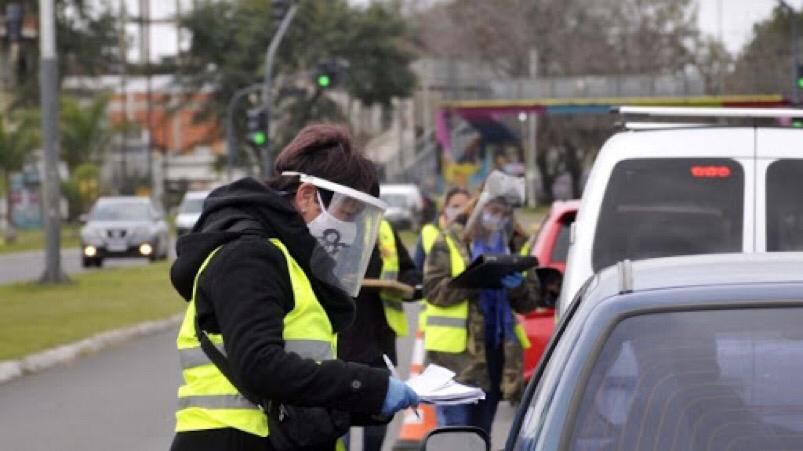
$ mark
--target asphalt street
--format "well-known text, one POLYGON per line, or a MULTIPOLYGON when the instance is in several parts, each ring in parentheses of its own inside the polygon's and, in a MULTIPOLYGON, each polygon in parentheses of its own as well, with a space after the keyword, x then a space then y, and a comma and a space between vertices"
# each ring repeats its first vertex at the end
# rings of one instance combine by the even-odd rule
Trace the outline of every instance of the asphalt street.
MULTIPOLYGON (((68 366, 51 369, 0 385, 0 449, 35 451, 112 451, 167 450, 171 441, 174 419, 175 397, 180 378, 175 346, 175 329, 117 346, 83 358, 68 366)), ((505 403, 500 409, 494 435, 494 449, 501 448, 514 411, 505 403)), ((409 367, 412 338, 399 340, 400 371, 404 377, 409 367)), ((390 425, 385 449, 390 450, 400 428, 401 414, 390 425)), ((358 430, 353 430, 352 449, 360 449, 361 438, 358 430)), ((409 306, 408 317, 413 327, 415 306, 409 306)))
MULTIPOLYGON (((45 259, 44 251, 25 252, 0 255, 0 284, 30 281, 36 280, 44 273, 45 259)), ((61 258, 63 271, 68 275, 88 271, 97 271, 97 268, 90 268, 86 269, 81 267, 81 254, 79 248, 62 249, 61 258)), ((106 259, 103 267, 120 267, 147 264, 147 259, 106 259)))

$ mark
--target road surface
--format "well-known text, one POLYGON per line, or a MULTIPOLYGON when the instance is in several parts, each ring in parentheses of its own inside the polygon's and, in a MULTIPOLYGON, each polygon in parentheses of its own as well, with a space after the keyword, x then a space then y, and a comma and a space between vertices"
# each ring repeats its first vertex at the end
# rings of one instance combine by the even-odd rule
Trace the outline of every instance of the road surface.
MULTIPOLYGON (((0 284, 4 284, 16 282, 32 281, 37 279, 44 273, 45 260, 44 251, 30 251, 0 255, 0 284)), ((90 268, 86 269, 81 267, 81 256, 80 249, 74 248, 61 250, 63 272, 69 275, 82 272, 103 270, 96 268, 90 268)), ((149 262, 145 259, 132 258, 128 259, 104 259, 104 267, 120 267, 138 265, 144 265, 149 262)))
MULTIPOLYGON (((176 330, 170 330, 111 348, 94 355, 87 356, 68 366, 48 370, 0 385, 0 449, 35 451, 114 451, 168 450, 173 435, 175 398, 180 376, 175 347, 176 330)), ((494 449, 501 448, 513 411, 506 403, 500 409, 494 435, 494 449)), ((400 372, 406 374, 410 359, 412 339, 400 340, 400 372)), ((389 429, 385 450, 392 450, 392 442, 398 434, 401 416, 399 414, 389 429)), ((354 430, 352 449, 359 449, 359 432, 354 430)), ((413 308, 408 317, 413 327, 413 308)))

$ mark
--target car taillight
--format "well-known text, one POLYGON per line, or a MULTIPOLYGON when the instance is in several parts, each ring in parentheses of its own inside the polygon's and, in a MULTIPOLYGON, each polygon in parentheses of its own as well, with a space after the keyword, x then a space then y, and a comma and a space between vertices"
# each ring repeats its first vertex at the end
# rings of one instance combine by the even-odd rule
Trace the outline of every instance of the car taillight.
POLYGON ((692 166, 690 170, 692 176, 696 178, 727 178, 731 176, 732 170, 727 166, 692 166))

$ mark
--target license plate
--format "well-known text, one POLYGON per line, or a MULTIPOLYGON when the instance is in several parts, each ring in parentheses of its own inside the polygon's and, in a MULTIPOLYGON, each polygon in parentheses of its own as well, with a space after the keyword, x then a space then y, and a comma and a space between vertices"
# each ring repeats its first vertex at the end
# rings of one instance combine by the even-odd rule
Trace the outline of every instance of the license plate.
POLYGON ((113 252, 123 252, 128 250, 128 247, 127 242, 123 241, 109 241, 107 245, 107 247, 108 251, 113 252))

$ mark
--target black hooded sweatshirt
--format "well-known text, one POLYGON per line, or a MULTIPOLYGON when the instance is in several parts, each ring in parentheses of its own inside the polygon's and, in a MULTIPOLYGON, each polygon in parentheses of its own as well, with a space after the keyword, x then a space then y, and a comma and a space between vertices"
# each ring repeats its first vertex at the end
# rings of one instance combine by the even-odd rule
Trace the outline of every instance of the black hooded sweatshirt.
POLYGON ((309 261, 317 241, 309 233, 304 221, 288 200, 258 181, 246 178, 214 190, 205 202, 203 212, 191 233, 177 241, 177 258, 171 269, 171 280, 177 291, 187 300, 191 299, 193 281, 201 265, 212 250, 222 245, 222 249, 212 258, 199 280, 196 303, 201 328, 211 333, 222 333, 227 356, 233 371, 238 372, 246 390, 260 397, 299 406, 322 406, 369 416, 380 413, 388 385, 388 371, 333 359, 319 363, 283 351, 283 317, 294 308, 294 298, 285 256, 266 238, 278 238, 306 273, 318 300, 325 310, 336 334, 352 323, 355 308, 353 299, 340 290, 319 280, 310 270, 309 261))

